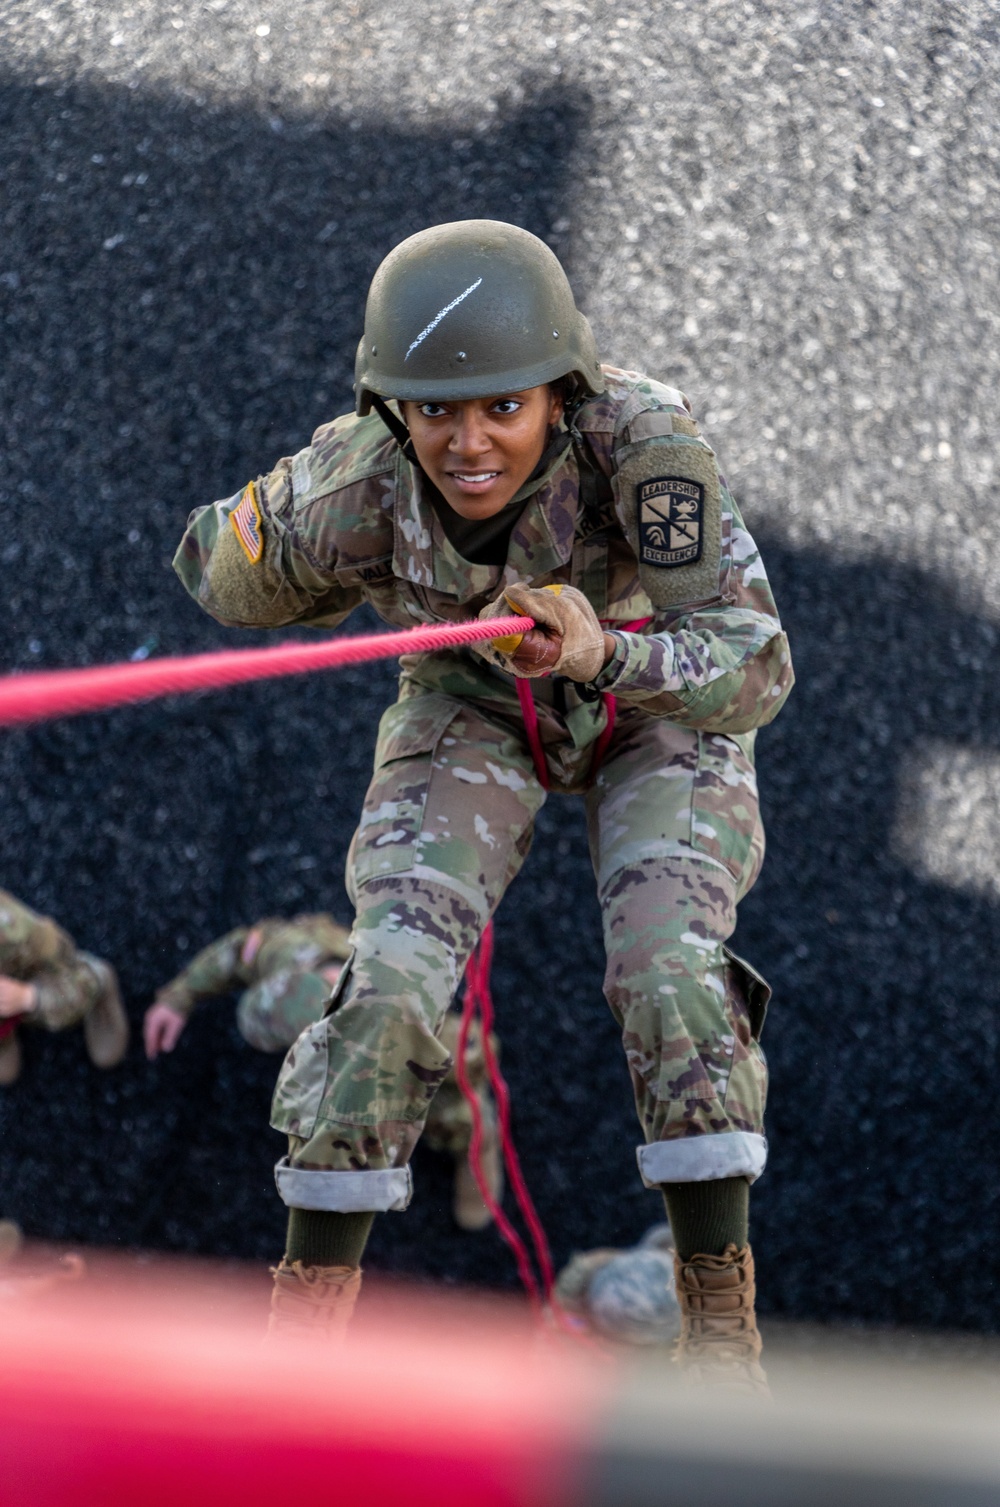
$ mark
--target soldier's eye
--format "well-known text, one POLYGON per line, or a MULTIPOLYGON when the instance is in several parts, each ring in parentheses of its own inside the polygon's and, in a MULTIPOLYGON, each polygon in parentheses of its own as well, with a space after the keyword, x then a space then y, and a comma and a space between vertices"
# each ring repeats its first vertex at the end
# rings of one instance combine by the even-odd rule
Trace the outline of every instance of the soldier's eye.
POLYGON ((434 403, 424 403, 419 405, 419 411, 424 417, 434 418, 443 415, 446 411, 443 405, 434 403))
POLYGON ((521 408, 522 404, 517 400, 512 398, 508 399, 499 400, 494 405, 494 411, 504 414, 511 414, 516 412, 521 408))

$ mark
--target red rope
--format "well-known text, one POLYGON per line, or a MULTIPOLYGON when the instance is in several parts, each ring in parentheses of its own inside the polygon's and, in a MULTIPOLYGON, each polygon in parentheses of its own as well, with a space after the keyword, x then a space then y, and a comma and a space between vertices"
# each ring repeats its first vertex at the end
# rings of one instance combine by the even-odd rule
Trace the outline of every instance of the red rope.
MULTIPOLYGON (((481 1196, 499 1232, 513 1254, 522 1284, 537 1315, 542 1316, 542 1297, 526 1246, 494 1197, 482 1167, 483 1120, 480 1100, 468 1077, 466 1055, 469 1031, 480 1003, 480 956, 485 948, 488 969, 492 950, 493 924, 489 922, 483 933, 480 945, 470 958, 466 970, 466 984, 455 1061, 456 1080, 470 1109, 473 1125, 469 1154, 469 1164, 481 1196)), ((513 1152, 509 1131, 509 1098, 489 1043, 485 1021, 480 1019, 484 1056, 495 1095, 494 1074, 503 1087, 503 1098, 508 1107, 506 1126, 501 1111, 501 1141, 505 1163, 509 1173, 508 1148, 513 1152)))
POLYGON ((518 677, 516 681, 516 689, 529 746, 537 778, 543 789, 550 790, 550 780, 544 750, 540 736, 537 712, 530 679, 518 677))
POLYGON ((491 930, 485 939, 486 945, 481 941, 477 956, 477 976, 474 986, 478 992, 484 1056, 492 1089, 497 1102, 505 1166, 518 1206, 530 1233, 541 1275, 545 1298, 551 1304, 555 1275, 547 1238, 525 1182, 511 1129, 509 1091, 500 1070, 490 1038, 494 1022, 493 1004, 490 986, 493 935, 491 930))
MULTIPOLYGON (((605 692, 602 697, 606 718, 605 726, 596 741, 592 758, 589 776, 591 783, 595 780, 614 734, 617 716, 617 699, 613 693, 605 692)), ((621 624, 607 624, 625 632, 640 632, 652 622, 651 616, 621 624)))
MULTIPOLYGON (((517 678, 516 689, 530 751, 537 778, 545 791, 550 790, 550 779, 543 745, 540 734, 537 710, 533 694, 531 678, 517 678)), ((617 712, 617 699, 611 692, 604 692, 601 697, 606 717, 605 725, 595 743, 589 775, 591 782, 595 779, 614 734, 617 712)), ((651 616, 621 624, 602 623, 602 626, 614 627, 627 632, 641 631, 652 622, 651 616)))
POLYGON ((120 663, 96 667, 15 674, 0 678, 0 725, 14 725, 104 709, 166 695, 223 688, 243 682, 333 668, 410 653, 425 652, 467 645, 523 631, 534 624, 523 616, 513 614, 508 618, 424 626, 396 632, 365 635, 312 644, 288 643, 276 647, 221 651, 193 656, 163 658, 139 663, 120 663))
POLYGON ((535 1312, 541 1315, 542 1302, 559 1325, 576 1333, 576 1327, 562 1309, 554 1293, 555 1273, 547 1238, 524 1178, 510 1124, 510 1096, 492 1045, 493 1009, 490 981, 493 946, 493 926, 489 922, 466 968, 466 985, 456 1058, 456 1079, 469 1105, 474 1124, 468 1159, 480 1193, 500 1233, 514 1255, 519 1274, 535 1312), (508 1180, 530 1236, 541 1280, 540 1287, 532 1267, 527 1247, 492 1195, 481 1166, 482 1114, 479 1100, 468 1079, 465 1064, 465 1052, 471 1022, 479 1012, 483 1054, 498 1112, 501 1143, 508 1180))
MULTIPOLYGON (((485 928, 479 945, 466 967, 466 984, 456 1056, 456 1079, 471 1111, 473 1130, 469 1152, 470 1167, 482 1197, 500 1233, 512 1251, 523 1284, 536 1311, 540 1309, 539 1288, 526 1247, 492 1195, 481 1165, 482 1115, 480 1102, 468 1079, 465 1062, 467 1040, 473 1018, 479 1013, 485 1063, 498 1108, 502 1149, 508 1177, 523 1218, 530 1233, 541 1277, 543 1298, 559 1325, 577 1333, 577 1329, 554 1296, 554 1272, 548 1241, 524 1179, 511 1130, 509 1092, 498 1065, 490 1038, 493 1021, 493 1007, 490 982, 494 930, 490 921, 485 928)), ((550 790, 550 780, 530 678, 516 678, 516 689, 536 776, 544 790, 550 790)), ((616 728, 617 700, 612 693, 604 693, 602 697, 607 723, 595 743, 590 772, 591 779, 595 778, 616 728)), ((623 624, 624 631, 640 631, 650 624, 651 617, 623 624)))

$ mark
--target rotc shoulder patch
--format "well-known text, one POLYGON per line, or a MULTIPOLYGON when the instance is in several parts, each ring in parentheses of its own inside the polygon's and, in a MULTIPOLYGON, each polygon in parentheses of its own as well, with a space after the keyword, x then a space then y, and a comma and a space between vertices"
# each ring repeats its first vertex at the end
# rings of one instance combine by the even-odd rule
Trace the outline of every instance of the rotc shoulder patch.
POLYGON ((263 537, 261 516, 254 484, 251 480, 246 488, 238 505, 229 516, 232 527, 250 563, 255 564, 259 562, 263 553, 263 537))
POLYGON ((616 450, 613 481, 618 517, 636 557, 641 585, 655 608, 674 608, 720 600, 725 572, 722 556, 722 506, 721 487, 714 452, 702 441, 684 436, 648 438, 616 450))
POLYGON ((702 530, 705 490, 703 484, 677 477, 659 476, 639 483, 637 487, 639 555, 640 563, 665 568, 674 568, 700 559, 702 551, 702 530))

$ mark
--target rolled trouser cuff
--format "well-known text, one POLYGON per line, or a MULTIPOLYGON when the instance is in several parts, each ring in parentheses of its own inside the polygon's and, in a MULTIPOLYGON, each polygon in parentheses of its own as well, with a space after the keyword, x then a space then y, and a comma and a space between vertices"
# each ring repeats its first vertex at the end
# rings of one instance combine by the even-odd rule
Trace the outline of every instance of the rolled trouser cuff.
POLYGON ((762 1174, 767 1161, 767 1142, 765 1137, 755 1133, 734 1131, 715 1134, 707 1134, 654 1142, 637 1148, 637 1158, 640 1174, 646 1187, 653 1188, 665 1183, 699 1182, 745 1176, 751 1184, 762 1174))
POLYGON ((405 1211, 411 1200, 414 1185, 409 1165, 381 1170, 333 1171, 292 1168, 286 1155, 275 1165, 275 1181, 279 1195, 289 1208, 346 1213, 405 1211))

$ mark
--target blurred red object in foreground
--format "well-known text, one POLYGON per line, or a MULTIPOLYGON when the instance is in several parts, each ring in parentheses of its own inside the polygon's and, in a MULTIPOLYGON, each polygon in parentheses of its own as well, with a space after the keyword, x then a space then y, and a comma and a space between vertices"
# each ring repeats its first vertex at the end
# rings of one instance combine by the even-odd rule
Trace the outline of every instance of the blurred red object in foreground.
POLYGON ((766 1351, 777 1398, 773 1406, 717 1388, 701 1393, 685 1387, 664 1355, 646 1353, 610 1360, 564 1336, 540 1331, 523 1304, 368 1286, 347 1342, 340 1352, 262 1343, 270 1282, 263 1270, 237 1273, 156 1261, 145 1268, 87 1257, 86 1270, 30 1247, 0 1266, 0 1507, 696 1507, 727 1502, 746 1507, 994 1507, 1000 1500, 1000 1451, 996 1448, 1000 1351, 936 1353, 941 1337, 927 1336, 928 1356, 914 1359, 915 1336, 855 1332, 848 1348, 815 1332, 774 1334, 766 1351))
POLYGON ((279 1507, 286 1502, 401 1507, 557 1507, 577 1496, 576 1467, 612 1384, 608 1366, 539 1334, 520 1305, 376 1296, 340 1352, 327 1352, 292 1343, 263 1344, 267 1291, 236 1276, 167 1269, 147 1278, 110 1263, 90 1273, 87 1281, 41 1297, 0 1301, 0 1507, 203 1507, 279 1507))

